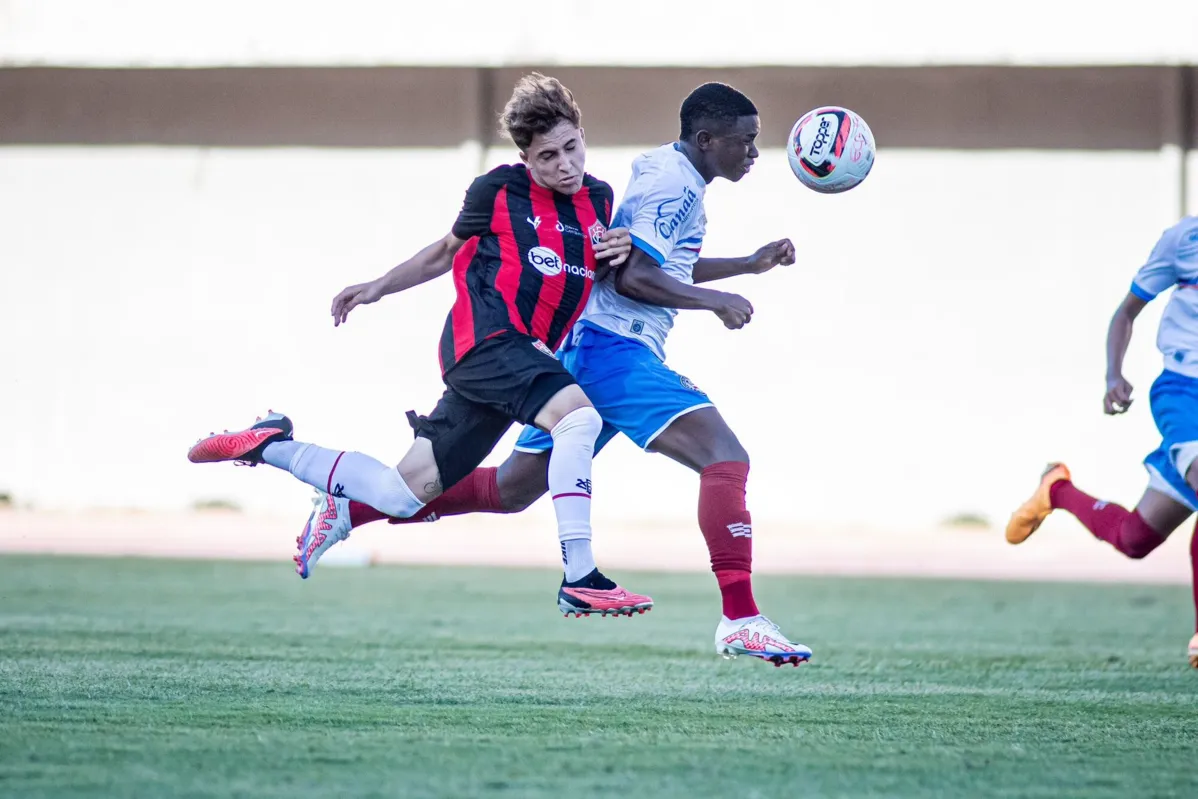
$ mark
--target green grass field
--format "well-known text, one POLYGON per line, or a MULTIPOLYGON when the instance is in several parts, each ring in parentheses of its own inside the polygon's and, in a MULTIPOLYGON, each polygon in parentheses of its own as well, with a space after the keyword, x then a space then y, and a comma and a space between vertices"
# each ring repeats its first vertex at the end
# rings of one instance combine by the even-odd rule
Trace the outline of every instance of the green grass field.
POLYGON ((1105 797, 1198 796, 1198 677, 1183 657, 1192 622, 1188 591, 1183 588, 820 578, 758 578, 758 597, 767 612, 815 650, 815 660, 799 668, 718 659, 710 649, 719 600, 711 575, 618 575, 659 602, 653 613, 632 619, 562 619, 554 603, 556 578, 551 572, 440 568, 322 569, 304 584, 285 565, 3 556, 0 567, 0 797, 244 797, 443 796, 577 797, 980 796, 1105 797))

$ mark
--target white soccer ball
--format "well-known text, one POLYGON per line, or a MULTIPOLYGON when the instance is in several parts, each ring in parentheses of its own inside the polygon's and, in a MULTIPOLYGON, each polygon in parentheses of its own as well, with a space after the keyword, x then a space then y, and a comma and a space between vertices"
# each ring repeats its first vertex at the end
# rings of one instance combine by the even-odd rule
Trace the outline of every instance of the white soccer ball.
POLYGON ((853 188, 864 180, 872 168, 875 155, 875 142, 870 128, 858 114, 842 107, 824 106, 804 114, 793 127, 788 140, 788 159, 793 172, 805 186, 821 193, 840 193, 853 188))

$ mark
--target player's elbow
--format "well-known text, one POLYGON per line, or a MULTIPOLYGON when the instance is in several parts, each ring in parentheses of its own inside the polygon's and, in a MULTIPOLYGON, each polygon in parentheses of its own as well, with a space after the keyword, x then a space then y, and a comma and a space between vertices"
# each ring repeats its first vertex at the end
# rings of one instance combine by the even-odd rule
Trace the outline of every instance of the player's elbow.
POLYGON ((650 274, 643 268, 633 265, 629 265, 617 272, 616 279, 616 289, 621 296, 640 301, 651 300, 652 287, 653 283, 650 274))

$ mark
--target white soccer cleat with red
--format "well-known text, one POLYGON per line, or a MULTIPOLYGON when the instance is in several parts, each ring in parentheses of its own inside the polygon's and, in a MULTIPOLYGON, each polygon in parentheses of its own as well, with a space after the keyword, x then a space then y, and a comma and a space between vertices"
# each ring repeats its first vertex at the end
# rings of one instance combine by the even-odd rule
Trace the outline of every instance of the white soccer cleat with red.
POLYGON ((778 667, 788 662, 795 666, 810 659, 813 651, 805 645, 788 640, 781 632, 777 625, 762 615, 733 620, 722 617, 715 635, 715 647, 717 653, 729 659, 745 655, 772 662, 778 667))
POLYGON ((335 497, 317 488, 313 510, 300 536, 296 539, 297 553, 293 558, 296 565, 296 573, 306 580, 319 559, 335 544, 345 540, 349 537, 351 528, 349 508, 350 499, 335 497))

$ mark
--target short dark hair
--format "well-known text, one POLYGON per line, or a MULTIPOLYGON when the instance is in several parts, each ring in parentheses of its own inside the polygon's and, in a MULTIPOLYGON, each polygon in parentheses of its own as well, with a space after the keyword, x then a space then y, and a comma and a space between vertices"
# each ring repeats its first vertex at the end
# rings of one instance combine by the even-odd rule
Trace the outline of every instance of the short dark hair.
POLYGON ((722 127, 731 127, 739 117, 758 115, 758 110, 752 102, 745 94, 726 84, 717 82, 709 82, 698 87, 691 92, 682 103, 680 111, 680 139, 687 139, 703 127, 702 122, 718 124, 722 127))
POLYGON ((534 72, 522 77, 517 83, 510 98, 500 116, 501 131, 511 139, 522 152, 528 149, 535 135, 547 133, 563 121, 567 121, 577 127, 581 125, 581 111, 571 92, 557 79, 534 72))

